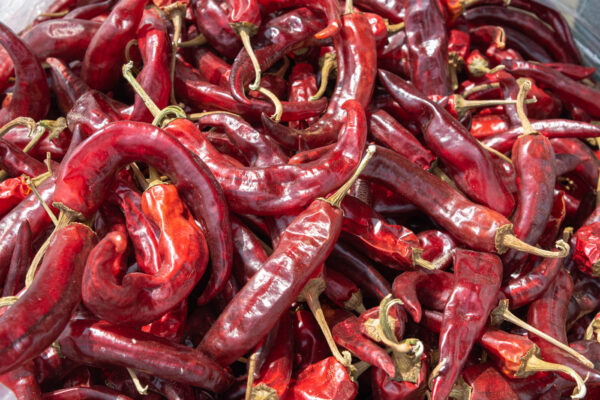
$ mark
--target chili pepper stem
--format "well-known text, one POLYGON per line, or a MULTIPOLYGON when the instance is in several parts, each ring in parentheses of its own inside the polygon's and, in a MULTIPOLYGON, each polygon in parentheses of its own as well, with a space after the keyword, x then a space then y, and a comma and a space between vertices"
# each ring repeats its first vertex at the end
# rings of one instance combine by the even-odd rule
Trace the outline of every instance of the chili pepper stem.
POLYGON ((521 122, 523 129, 523 136, 533 134, 539 134, 532 126, 528 118, 524 109, 525 99, 528 92, 531 88, 531 81, 527 79, 519 78, 517 81, 519 87, 519 91, 517 97, 517 113, 521 122))
POLYGON ((355 371, 353 377, 353 378, 357 382, 359 377, 371 367, 371 364, 368 363, 364 361, 360 361, 354 364, 353 363, 354 371, 355 371))
POLYGON ((288 56, 283 56, 283 64, 276 72, 272 73, 267 73, 270 75, 276 76, 283 79, 285 75, 291 64, 290 60, 288 56))
POLYGON ((148 186, 148 183, 145 177, 139 168, 136 163, 131 163, 130 165, 133 172, 135 178, 138 183, 139 186, 144 190, 146 190, 148 186))
POLYGON ((253 83, 248 86, 252 90, 258 90, 260 86, 261 78, 261 69, 260 64, 255 54, 250 41, 250 27, 243 26, 239 28, 238 33, 242 41, 244 47, 252 63, 253 67, 255 71, 255 79, 253 83))
POLYGON ((170 119, 165 118, 170 114, 174 115, 175 119, 180 118, 186 118, 186 114, 181 107, 174 105, 170 105, 159 111, 152 121, 152 125, 157 126, 163 127, 173 120, 170 119))
POLYGON ((352 0, 348 0, 345 2, 345 6, 344 15, 351 14, 353 13, 354 9, 353 5, 353 1, 352 0))
POLYGON ((526 360, 525 371, 529 372, 552 371, 562 372, 572 377, 576 384, 577 385, 571 396, 572 399, 581 399, 586 397, 587 389, 583 380, 573 369, 563 365, 549 362, 543 360, 534 355, 526 360))
POLYGON ((593 340, 595 335, 596 337, 596 341, 600 341, 600 321, 598 313, 591 322, 586 329, 584 337, 585 340, 593 340))
POLYGON ((307 303, 317 322, 320 327, 332 354, 336 359, 340 363, 350 370, 353 367, 351 363, 352 359, 351 354, 347 351, 340 352, 336 345, 326 321, 319 299, 319 295, 325 290, 325 282, 321 277, 316 279, 311 279, 306 285, 299 298, 307 303))
POLYGON ((348 181, 341 186, 336 192, 327 198, 322 200, 327 202, 333 206, 339 208, 342 201, 345 196, 350 188, 358 178, 372 157, 376 150, 376 145, 368 145, 365 155, 357 167, 355 171, 348 181))
POLYGON ((309 97, 308 101, 315 101, 321 98, 324 94, 327 88, 329 77, 331 71, 337 68, 336 54, 333 52, 329 52, 324 55, 322 64, 320 85, 317 92, 313 95, 309 97))
POLYGON ((458 89, 459 85, 458 76, 458 68, 464 66, 464 59, 458 55, 455 51, 449 52, 448 64, 449 62, 449 76, 450 74, 452 88, 454 91, 458 89))
POLYGON ((278 399, 277 395, 277 391, 273 388, 270 387, 263 383, 261 383, 251 388, 251 395, 250 400, 276 400, 278 399))
POLYGON ((436 269, 436 265, 435 265, 431 262, 422 258, 421 254, 422 256, 423 249, 417 248, 412 248, 412 262, 414 266, 419 266, 428 270, 434 270, 436 269))
POLYGON ((512 164, 512 160, 508 157, 502 153, 490 147, 478 140, 478 143, 487 151, 497 156, 503 160, 511 164, 512 164))
POLYGON ((36 187, 36 185, 32 182, 31 178, 27 177, 26 179, 26 183, 27 185, 31 190, 40 202, 40 203, 50 218, 53 223, 55 227, 58 226, 58 220, 57 218, 42 198, 36 187))
POLYGON ((283 107, 281 102, 274 93, 267 89, 262 87, 259 87, 255 90, 266 96, 270 99, 273 104, 275 108, 274 114, 269 117, 273 120, 278 123, 281 119, 283 112, 283 107))
MULTIPOLYGON (((413 346, 405 341, 404 343, 399 343, 391 327, 389 320, 389 311, 392 306, 398 304, 404 305, 401 299, 392 299, 392 295, 388 294, 380 303, 379 314, 379 335, 382 342, 388 346, 391 347, 394 352, 405 353, 413 351, 413 346)), ((422 344, 419 340, 415 353, 419 353, 418 356, 421 356, 423 349, 422 344)))
POLYGON ((391 35, 396 33, 404 29, 405 25, 404 21, 396 24, 388 24, 386 20, 386 26, 388 35, 391 35))
MULTIPOLYGON (((501 99, 479 100, 466 100, 463 96, 459 95, 455 95, 455 108, 458 113, 474 108, 493 106, 501 105, 516 104, 518 100, 501 99)), ((527 104, 536 103, 537 99, 535 98, 525 100, 527 104)))
POLYGON ((500 88, 500 84, 497 82, 492 82, 494 83, 490 83, 478 85, 472 87, 466 90, 462 93, 463 98, 467 98, 473 94, 478 92, 481 91, 500 88))
POLYGON ((558 348, 566 352, 573 357, 579 362, 587 367, 594 368, 594 364, 588 359, 568 346, 520 319, 510 312, 508 308, 510 302, 506 299, 500 301, 499 305, 492 311, 491 315, 492 323, 497 323, 503 320, 512 323, 537 336, 558 348))
POLYGON ((155 117, 159 114, 161 110, 158 107, 141 86, 132 74, 133 63, 134 62, 130 61, 122 66, 122 73, 124 77, 133 88, 136 93, 141 97, 144 103, 152 115, 155 117))
POLYGON ((186 7, 184 3, 176 2, 165 7, 164 10, 166 17, 172 20, 174 30, 173 37, 172 48, 171 67, 170 71, 171 81, 171 89, 170 100, 171 104, 177 104, 175 96, 175 82, 174 78, 175 74, 176 56, 177 52, 182 29, 183 18, 184 18, 186 7))
POLYGON ((250 357, 249 359, 248 366, 247 382, 245 396, 245 400, 250 400, 252 396, 252 392, 254 379, 254 376, 256 368, 256 364, 258 355, 257 353, 253 353, 250 357))
POLYGON ((344 308, 348 310, 354 311, 359 314, 361 314, 366 311, 366 309, 363 303, 363 299, 362 294, 359 290, 358 292, 353 292, 351 296, 344 304, 344 308))
POLYGON ((497 229, 495 237, 495 246, 499 254, 502 254, 511 249, 546 258, 563 258, 568 255, 570 248, 566 242, 559 240, 555 243, 555 247, 559 248, 559 251, 555 252, 538 248, 524 242, 515 236, 513 232, 513 228, 511 224, 507 224, 497 229))
POLYGON ((35 130, 37 126, 36 122, 32 118, 26 117, 19 117, 10 121, 0 128, 0 137, 2 137, 11 129, 17 126, 27 126, 29 129, 29 134, 32 134, 35 130))
POLYGON ((50 18, 61 18, 68 14, 69 12, 69 10, 65 10, 61 11, 52 13, 41 13, 40 12, 39 17, 50 18))
POLYGON ((503 65, 499 65, 495 67, 490 69, 487 61, 483 59, 477 58, 470 63, 467 67, 470 74, 476 77, 480 77, 486 74, 492 74, 499 71, 506 67, 503 65))
POLYGON ((147 395, 148 393, 148 385, 142 386, 137 375, 134 370, 130 368, 126 368, 133 382, 135 387, 139 394, 143 395, 147 395))
POLYGON ((0 307, 5 307, 10 306, 17 302, 17 300, 20 298, 16 296, 7 296, 5 297, 0 298, 0 307))
POLYGON ((195 47, 203 45, 207 43, 207 40, 205 36, 201 33, 200 33, 192 39, 179 43, 179 48, 184 48, 195 47))
MULTIPOLYGON (((125 58, 127 63, 132 62, 133 62, 131 56, 131 48, 134 46, 139 46, 137 39, 131 39, 131 40, 127 42, 125 49, 125 58)), ((138 69, 133 66, 132 69, 138 69)), ((140 71, 136 71, 137 74, 140 71)))

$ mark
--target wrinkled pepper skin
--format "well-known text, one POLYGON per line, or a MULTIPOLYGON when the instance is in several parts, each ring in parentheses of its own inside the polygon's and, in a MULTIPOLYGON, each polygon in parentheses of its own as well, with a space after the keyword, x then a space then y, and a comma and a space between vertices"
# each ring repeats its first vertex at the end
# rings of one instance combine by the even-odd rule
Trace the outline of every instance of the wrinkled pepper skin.
POLYGON ((510 303, 510 308, 518 308, 527 305, 541 296, 553 281, 561 270, 563 263, 563 259, 542 259, 531 271, 517 278, 511 279, 503 286, 502 291, 510 303))
POLYGON ((394 280, 392 293, 394 297, 402 300, 405 308, 416 323, 420 322, 422 314, 421 302, 428 309, 443 311, 454 287, 454 275, 448 272, 442 271, 433 271, 429 273, 420 270, 406 272, 400 275, 394 280))
POLYGON ((358 387, 351 379, 346 368, 333 357, 329 357, 308 367, 299 372, 293 384, 289 389, 286 399, 293 400, 311 400, 317 398, 324 398, 332 400, 350 400, 356 398, 358 387))

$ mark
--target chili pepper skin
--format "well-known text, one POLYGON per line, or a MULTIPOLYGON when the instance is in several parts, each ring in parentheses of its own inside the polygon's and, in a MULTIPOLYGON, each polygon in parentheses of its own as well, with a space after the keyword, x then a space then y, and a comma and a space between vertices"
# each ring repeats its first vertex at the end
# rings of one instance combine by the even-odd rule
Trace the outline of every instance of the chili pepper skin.
MULTIPOLYGON (((457 246, 457 245, 453 238, 445 232, 437 230, 420 231, 417 235, 420 245, 419 247, 423 249, 421 257, 426 260, 432 262, 451 253, 457 246)), ((451 262, 451 258, 448 257, 447 261, 444 261, 439 267, 439 269, 446 269, 451 262)))
POLYGON ((597 277, 599 273, 598 270, 598 264, 599 258, 598 251, 600 240, 599 234, 600 228, 600 223, 594 223, 583 226, 576 231, 575 236, 576 243, 573 258, 581 272, 593 277, 597 277))
POLYGON ((83 278, 82 293, 85 306, 99 317, 110 322, 133 326, 144 325, 156 320, 180 303, 189 295, 205 270, 208 259, 206 243, 202 234, 179 197, 176 188, 172 185, 156 185, 148 189, 142 197, 142 208, 145 214, 158 225, 161 233, 158 241, 160 258, 162 264, 155 275, 134 272, 124 276, 120 285, 118 278, 120 264, 127 246, 126 236, 119 232, 110 232, 94 249, 89 257, 83 278))
POLYGON ((510 302, 510 307, 514 309, 527 305, 541 296, 553 281, 561 269, 563 259, 543 259, 529 272, 517 278, 509 280, 505 286, 503 286, 502 291, 506 297, 510 302))
POLYGON ((542 247, 546 248, 550 247, 555 240, 558 234, 567 214, 567 211, 565 199, 565 192, 561 190, 555 190, 553 204, 550 216, 542 234, 538 242, 542 247))
POLYGON ((464 369, 461 376, 470 389, 471 400, 520 400, 519 393, 515 392, 505 377, 490 363, 470 365, 464 369))
MULTIPOLYGON (((272 104, 259 100, 255 100, 249 105, 237 102, 228 91, 224 89, 205 81, 198 72, 185 62, 177 59, 175 79, 175 88, 177 97, 187 101, 191 107, 198 109, 217 110, 228 111, 239 115, 250 121, 256 121, 260 118, 261 113, 272 114, 274 109, 272 104)), ((282 102, 283 110, 282 121, 300 120, 320 114, 327 106, 327 99, 320 99, 313 102, 282 102)))
POLYGON ((116 0, 104 0, 106 1, 93 2, 95 3, 82 5, 71 10, 68 14, 63 17, 65 19, 75 19, 90 20, 96 17, 107 14, 110 10, 110 9, 114 4, 116 0))
POLYGON ((87 226, 75 223, 61 229, 54 233, 39 270, 31 286, 0 318, 0 352, 4 361, 0 369, 0 373, 5 373, 20 364, 35 357, 55 340, 66 325, 73 311, 80 300, 80 285, 86 258, 93 245, 95 235, 87 226))
POLYGON ((409 61, 411 69, 411 80, 418 90, 426 96, 445 96, 450 94, 449 80, 447 75, 448 53, 448 43, 441 10, 438 2, 431 0, 420 0, 416 1, 405 1, 404 5, 406 10, 404 19, 407 38, 409 61))
POLYGON ((31 191, 23 177, 19 177, 17 178, 9 178, 0 183, 0 218, 7 214, 10 210, 22 201, 31 191))
POLYGON ((26 175, 30 177, 34 177, 48 171, 44 164, 30 156, 15 145, 5 140, 0 139, 0 167, 6 171, 10 176, 17 177, 21 175, 26 175))
POLYGON ((395 119, 383 110, 379 110, 369 115, 369 131, 376 141, 397 152, 415 163, 424 169, 428 169, 436 157, 427 149, 405 128, 395 119))
POLYGON ((380 15, 393 23, 398 23, 403 21, 405 14, 405 9, 403 1, 391 0, 358 0, 353 3, 358 7, 380 15))
POLYGON ((372 368, 371 375, 371 388, 374 400, 415 400, 423 398, 429 372, 429 368, 428 363, 427 356, 424 352, 420 359, 421 367, 417 379, 415 383, 408 381, 397 381, 393 379, 383 370, 379 368, 372 368))
POLYGON ((343 274, 331 268, 324 270, 323 277, 326 285, 324 293, 326 297, 340 308, 349 309, 349 310, 364 307, 362 304, 362 294, 356 284, 349 279, 343 274))
POLYGON ((90 90, 79 97, 75 102, 67 115, 67 123, 72 133, 79 129, 85 138, 91 135, 109 123, 117 121, 121 119, 119 112, 108 100, 106 96, 100 92, 94 90, 90 90))
POLYGON ((0 376, 0 383, 2 385, 3 392, 3 396, 10 398, 28 400, 41 400, 42 398, 40 387, 36 379, 34 362, 28 362, 23 365, 12 370, 0 376))
POLYGON ((591 149, 580 140, 568 138, 555 138, 549 139, 556 154, 565 153, 578 157, 580 160, 580 164, 574 172, 577 177, 581 178, 582 181, 588 184, 590 188, 595 188, 598 181, 598 171, 600 166, 600 162, 591 149))
POLYGON ((326 16, 327 22, 327 26, 323 29, 315 34, 316 39, 323 39, 337 34, 341 25, 339 3, 333 0, 320 0, 308 3, 300 0, 288 0, 284 1, 280 0, 258 0, 262 13, 269 13, 278 10, 288 8, 306 7, 313 8, 321 12, 326 16))
POLYGON ((509 129, 508 120, 504 115, 473 115, 470 132, 476 139, 481 141, 490 137, 503 133, 509 129))
POLYGON ((102 386, 93 386, 89 387, 72 387, 58 390, 43 394, 41 399, 46 400, 77 400, 81 399, 100 400, 132 400, 130 397, 126 396, 119 392, 102 386))
POLYGON ((378 75, 383 84, 393 97, 407 113, 413 114, 413 119, 422 127, 424 139, 430 150, 438 156, 450 170, 452 176, 458 187, 476 201, 489 207, 506 216, 511 215, 514 205, 514 199, 497 176, 489 157, 485 151, 459 122, 438 106, 422 97, 413 87, 400 78, 386 71, 379 70, 378 75))
POLYGON ((392 292, 395 297, 402 300, 407 311, 416 323, 420 322, 422 314, 421 302, 426 308, 441 311, 445 308, 447 302, 453 290, 454 284, 454 275, 444 271, 435 271, 428 273, 419 270, 406 272, 400 275, 394 280, 392 292))
POLYGON ((194 64, 202 76, 209 82, 224 88, 228 88, 229 82, 229 75, 231 70, 231 66, 221 58, 214 53, 206 46, 202 46, 195 49, 193 57, 195 62, 194 64))
MULTIPOLYGON (((137 38, 144 65, 142 70, 137 77, 138 82, 160 110, 169 104, 169 97, 171 89, 171 85, 170 72, 167 54, 169 50, 169 38, 166 26, 164 22, 154 9, 144 10, 137 32, 137 38)), ((153 118, 140 96, 136 95, 133 110, 129 119, 135 121, 152 122, 153 118)))
POLYGON ((243 284, 249 280, 261 267, 267 259, 268 255, 262 246, 260 241, 237 217, 231 216, 233 247, 233 271, 238 281, 243 284))
POLYGON ((164 339, 130 328, 113 325, 105 321, 99 321, 91 319, 75 319, 70 321, 58 340, 61 351, 65 357, 88 364, 103 363, 118 365, 142 371, 154 376, 196 386, 217 392, 223 392, 232 382, 232 377, 226 371, 205 355, 198 351, 182 345, 174 344, 164 339))
POLYGON ((234 59, 242 47, 241 41, 229 24, 228 18, 227 5, 226 1, 214 0, 196 0, 194 3, 194 12, 196 19, 196 26, 205 36, 210 45, 222 55, 230 59, 234 59))
MULTIPOLYGON (((550 119, 548 120, 531 122, 534 130, 549 138, 581 138, 596 137, 597 134, 600 134, 600 128, 592 124, 564 119, 550 119)), ((516 127, 486 138, 482 140, 483 144, 496 150, 502 153, 506 153, 511 150, 518 136, 522 135, 523 131, 522 127, 516 127)))
POLYGON ((346 125, 335 148, 314 162, 300 165, 296 164, 280 165, 264 168, 237 168, 225 161, 219 153, 203 139, 201 134, 191 122, 180 119, 173 122, 165 129, 171 133, 183 142, 207 164, 225 191, 230 206, 233 212, 260 215, 268 215, 288 213, 306 205, 316 197, 325 195, 340 186, 352 173, 364 148, 366 137, 366 120, 360 104, 354 101, 347 101, 343 107, 347 115, 346 125), (280 182, 271 186, 270 182, 280 182), (239 185, 243 181, 245 185, 239 185))
POLYGON ((52 83, 51 87, 54 94, 57 99, 58 105, 62 113, 66 115, 71 109, 77 100, 81 96, 90 89, 68 66, 65 62, 56 58, 49 57, 45 60, 48 65, 50 65, 50 71, 52 79, 52 83))
POLYGON ((0 109, 0 126, 3 126, 10 121, 16 118, 25 116, 30 117, 36 120, 42 119, 47 114, 50 105, 49 92, 45 74, 39 62, 29 47, 5 25, 0 22, 0 45, 6 50, 13 62, 15 70, 16 79, 13 93, 10 104, 0 109))
POLYGON ((33 257, 31 230, 27 221, 25 221, 19 228, 17 235, 17 242, 13 252, 9 268, 2 292, 2 297, 11 296, 15 296, 23 288, 25 280, 25 276, 33 257))
POLYGON ((506 60, 501 63, 506 66, 506 70, 512 74, 519 77, 528 77, 534 79, 538 85, 548 88, 558 96, 566 103, 571 103, 578 106, 595 118, 600 118, 600 106, 594 101, 600 94, 597 90, 569 78, 557 71, 539 64, 535 64, 522 61, 506 60))
POLYGON ((597 70, 593 67, 586 67, 581 65, 568 63, 545 63, 544 66, 555 70, 563 74, 572 79, 577 80, 581 80, 592 77, 597 70))
POLYGON ((344 115, 340 110, 348 100, 354 100, 364 109, 369 103, 374 90, 376 67, 377 67, 375 41, 366 17, 358 12, 342 16, 342 26, 338 35, 334 37, 338 67, 337 82, 326 111, 319 120, 303 131, 297 131, 276 123, 265 116, 262 117, 262 122, 268 132, 274 139, 287 148, 297 148, 299 140, 312 148, 334 142, 344 123, 344 115))
POLYGON ((333 357, 329 357, 319 362, 311 365, 299 372, 294 382, 289 389, 285 400, 310 400, 316 397, 334 400, 349 400, 355 398, 358 390, 357 385, 353 383, 347 370, 344 366, 333 357))
POLYGON ((124 58, 124 50, 128 41, 133 39, 139 23, 142 17, 143 10, 148 0, 120 0, 114 7, 107 18, 98 29, 91 41, 84 57, 82 69, 82 78, 91 88, 106 91, 116 86, 120 77, 120 71, 124 58))
MULTIPOLYGON (((300 62, 295 64, 288 78, 289 83, 288 88, 289 95, 288 98, 289 101, 306 101, 318 91, 318 87, 317 82, 312 65, 304 62, 300 62)), ((289 127, 293 129, 304 129, 316 121, 316 118, 312 118, 305 121, 293 121, 289 123, 289 127)))

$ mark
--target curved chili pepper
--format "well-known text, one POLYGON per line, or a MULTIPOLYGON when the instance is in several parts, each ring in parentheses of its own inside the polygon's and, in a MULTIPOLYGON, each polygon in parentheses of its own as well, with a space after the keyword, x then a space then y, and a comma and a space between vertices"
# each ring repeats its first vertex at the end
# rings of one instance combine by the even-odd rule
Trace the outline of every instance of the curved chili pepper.
POLYGON ((61 176, 54 195, 54 201, 60 204, 61 208, 86 217, 92 215, 106 196, 104 189, 112 180, 115 171, 133 161, 146 162, 171 177, 180 194, 191 209, 195 218, 203 222, 211 258, 212 270, 220 277, 205 292, 206 297, 214 296, 222 287, 228 279, 231 268, 231 240, 230 227, 227 209, 220 187, 206 166, 179 143, 176 139, 157 128, 150 125, 130 121, 113 123, 98 131, 82 145, 78 147, 61 168, 61 176), (138 140, 145 137, 153 140, 138 140), (93 161, 82 162, 82 158, 93 161))
MULTIPOLYGON (((600 127, 587 123, 574 121, 563 119, 551 119, 549 120, 532 122, 532 126, 536 131, 549 138, 582 138, 595 137, 600 134, 600 127)), ((511 129, 486 138, 481 143, 496 150, 502 153, 506 153, 511 150, 518 136, 522 135, 523 131, 522 127, 515 127, 511 129)))
POLYGON ((333 269, 329 268, 324 270, 324 278, 326 286, 324 293, 326 297, 339 307, 349 310, 355 310, 358 312, 364 311, 364 306, 362 303, 362 294, 356 284, 349 279, 343 274, 333 269))
POLYGON ((7 275, 2 291, 2 297, 11 296, 16 296, 19 291, 23 288, 25 281, 25 276, 33 257, 32 240, 32 235, 31 230, 27 221, 25 221, 19 228, 17 235, 17 243, 14 249, 7 275))
POLYGON ((9 178, 0 183, 0 218, 6 214, 14 207, 27 197, 31 191, 27 185, 24 177, 20 177, 16 178, 9 178))
POLYGON ((540 297, 554 280, 561 269, 563 264, 562 259, 544 259, 537 264, 531 271, 517 278, 511 279, 503 286, 502 291, 510 302, 510 307, 515 309, 526 305, 540 297))
POLYGON ((408 47, 406 43, 406 34, 403 30, 387 38, 389 43, 379 50, 377 63, 379 68, 388 70, 407 79, 410 77, 410 65, 408 61, 408 47))
POLYGON ((450 297, 445 307, 439 342, 440 346, 440 356, 438 364, 432 372, 433 380, 432 399, 444 399, 448 396, 466 361, 471 348, 481 333, 495 304, 502 279, 502 263, 498 257, 494 255, 458 249, 454 253, 454 273, 455 283, 450 297), (464 310, 468 310, 468 318, 463 319, 464 310))
POLYGON ((146 324, 156 320, 185 299, 202 276, 208 260, 206 243, 194 220, 189 216, 189 212, 180 199, 174 186, 170 185, 156 185, 148 189, 142 197, 142 208, 145 214, 157 224, 161 232, 158 243, 161 265, 156 274, 132 273, 125 275, 119 285, 116 274, 120 272, 118 267, 122 262, 122 256, 127 247, 125 235, 119 232, 110 232, 90 254, 83 279, 82 290, 83 299, 88 309, 101 318, 110 322, 134 326, 146 324))
POLYGON ((126 396, 119 392, 102 386, 92 386, 90 387, 72 387, 53 391, 48 393, 44 393, 41 399, 46 400, 77 400, 81 399, 100 400, 132 400, 130 397, 126 396))
MULTIPOLYGON (((207 82, 202 78, 199 72, 195 70, 187 63, 177 60, 176 66, 175 85, 177 97, 186 100, 193 107, 197 109, 222 110, 238 114, 248 120, 258 120, 262 113, 272 114, 274 109, 272 104, 259 100, 255 100, 249 105, 237 102, 228 91, 207 82)), ((313 102, 282 102, 283 112, 281 121, 300 120, 320 114, 326 107, 327 99, 320 99, 313 102)))
MULTIPOLYGON (((359 317, 359 329, 363 336, 373 339, 372 340, 383 344, 378 327, 380 324, 379 311, 379 307, 374 307, 361 313, 359 317)), ((392 327, 392 331, 397 339, 401 339, 404 335, 407 319, 406 314, 403 307, 399 305, 395 305, 389 309, 388 321, 392 327)))
POLYGON ((65 62, 56 58, 48 58, 44 61, 50 66, 50 71, 52 79, 52 89, 57 99, 58 105, 61 111, 66 115, 72 109, 76 101, 90 89, 68 66, 65 62))
POLYGON ((57 341, 62 353, 66 357, 83 363, 108 363, 146 372, 151 375, 211 390, 217 392, 222 392, 233 382, 230 374, 201 352, 182 345, 174 344, 164 339, 130 328, 113 325, 105 321, 99 321, 91 319, 72 319, 57 341))
POLYGON ((83 62, 81 75, 83 79, 91 88, 107 91, 116 86, 120 77, 120 71, 124 58, 124 50, 128 41, 133 39, 144 10, 147 0, 120 0, 114 7, 107 18, 98 29, 87 49, 83 62))
POLYGON ((567 138, 552 138, 550 142, 556 154, 565 153, 575 156, 580 159, 580 166, 573 172, 592 188, 595 188, 597 184, 599 175, 600 161, 595 155, 593 151, 580 140, 567 138))
POLYGON ((321 12, 326 16, 327 22, 327 27, 316 33, 315 36, 318 39, 324 39, 335 35, 339 31, 341 23, 340 20, 340 13, 338 1, 330 0, 319 0, 311 2, 307 2, 300 0, 258 0, 262 13, 270 13, 278 10, 287 8, 304 7, 313 8, 321 12))
POLYGON ((10 121, 18 117, 30 117, 36 120, 42 119, 47 114, 50 105, 49 96, 49 91, 44 72, 35 56, 26 44, 5 25, 0 22, 0 44, 8 53, 14 64, 16 80, 15 83, 15 89, 9 104, 0 110, 0 126, 3 126, 10 121))
POLYGON ((104 0, 106 1, 101 1, 83 5, 76 7, 63 17, 65 19, 76 19, 91 20, 97 17, 108 13, 115 2, 115 0, 104 0))
POLYGON ((86 258, 93 245, 94 233, 85 225, 74 223, 54 232, 45 256, 32 284, 24 294, 0 318, 0 352, 4 361, 0 369, 0 373, 5 373, 20 364, 35 357, 55 340, 66 325, 80 299, 80 285, 86 258))
POLYGON ((29 155, 13 144, 0 138, 0 167, 6 171, 11 176, 15 176, 26 175, 30 177, 35 177, 47 171, 47 167, 42 163, 29 155))
POLYGON ((342 16, 342 26, 338 35, 334 37, 338 67, 337 82, 326 111, 319 120, 303 131, 297 131, 276 123, 266 116, 262 116, 262 122, 266 129, 268 134, 274 137, 276 141, 288 148, 297 148, 298 142, 305 143, 311 148, 331 143, 336 139, 344 123, 343 112, 340 112, 346 102, 351 99, 356 101, 362 108, 366 108, 370 101, 373 91, 375 82, 376 56, 375 42, 368 21, 364 15, 357 13, 353 13, 342 16))
POLYGON ((230 207, 237 213, 249 213, 259 215, 280 214, 293 211, 304 206, 317 197, 331 192, 348 178, 358 163, 358 159, 363 150, 366 138, 366 123, 363 111, 356 101, 347 101, 343 107, 347 114, 346 128, 340 133, 340 139, 335 147, 321 158, 311 163, 280 165, 263 168, 237 168, 223 160, 222 156, 202 138, 201 134, 191 122, 179 119, 171 123, 166 129, 180 140, 208 164, 226 193, 230 207), (275 187, 270 182, 280 182, 275 187), (243 181, 244 186, 238 185, 243 181))
POLYGON ((9 398, 29 400, 41 400, 42 398, 40 387, 36 379, 35 368, 33 362, 28 362, 23 365, 12 370, 0 376, 0 383, 2 385, 3 396, 9 398))
POLYGON ((109 123, 117 121, 121 119, 120 114, 113 104, 108 101, 107 96, 95 90, 87 91, 77 99, 73 105, 67 116, 67 124, 74 133, 78 128, 85 137, 89 136, 105 126, 109 123))
MULTIPOLYGON (((516 100, 519 91, 519 87, 516 80, 513 76, 509 74, 504 71, 500 70, 494 74, 502 89, 504 99, 509 100, 516 100)), ((521 124, 519 116, 517 110, 516 104, 506 104, 503 106, 506 115, 507 115, 511 127, 520 126, 521 124)), ((525 103, 523 106, 526 111, 527 109, 525 103)))
POLYGON ((383 110, 379 110, 369 115, 369 131, 376 141, 397 152, 415 163, 424 169, 428 169, 436 158, 429 150, 422 146, 420 142, 405 128, 395 119, 383 110))
MULTIPOLYGON (((141 20, 137 29, 137 39, 144 66, 137 79, 143 89, 154 102, 158 108, 162 109, 168 105, 171 88, 170 70, 168 61, 169 39, 166 26, 164 22, 154 9, 144 10, 141 20)), ((140 96, 136 94, 134 105, 129 119, 135 121, 152 122, 153 118, 140 96)))
POLYGON ((479 203, 486 205, 504 215, 511 215, 514 205, 514 200, 497 175, 489 158, 485 151, 459 122, 453 118, 438 106, 422 97, 414 88, 400 78, 386 71, 379 70, 378 75, 385 87, 407 113, 412 113, 414 119, 423 129, 423 137, 430 150, 438 156, 450 170, 452 176, 459 188, 479 203))
POLYGON ((247 227, 242 224, 240 220, 232 216, 231 220, 233 244, 233 270, 239 283, 244 283, 252 277, 261 267, 269 256, 262 246, 260 241, 247 227))
POLYGON ((411 80, 418 90, 426 96, 445 96, 451 93, 447 74, 448 54, 448 45, 445 27, 439 3, 432 0, 405 1, 405 30, 407 38, 409 61, 411 68, 411 80))
POLYGON ((358 387, 352 380, 346 368, 332 356, 325 359, 309 366, 300 371, 296 377, 294 383, 289 387, 286 399, 295 400, 308 400, 314 397, 313 393, 318 393, 320 397, 335 400, 350 400, 356 398, 358 387))
POLYGON ((352 3, 360 8, 367 10, 380 15, 385 18, 389 19, 389 21, 395 24, 403 21, 405 14, 405 9, 403 1, 391 0, 356 0, 352 3))
POLYGON ((310 365, 322 360, 330 354, 330 351, 322 332, 316 320, 311 312, 300 308, 295 311, 293 320, 295 344, 296 358, 294 365, 296 370, 302 370, 310 365))
POLYGON ((226 1, 214 0, 196 0, 194 3, 194 12, 198 29, 202 32, 211 46, 221 54, 227 58, 234 59, 242 47, 241 41, 229 24, 227 6, 226 1))
MULTIPOLYGON (((442 257, 449 255, 457 246, 457 245, 453 238, 448 234, 442 231, 436 230, 421 231, 417 235, 420 245, 423 250, 421 257, 429 262, 438 261, 442 257)), ((446 269, 451 261, 451 257, 447 257, 446 260, 441 263, 436 263, 436 266, 440 269, 446 269)))

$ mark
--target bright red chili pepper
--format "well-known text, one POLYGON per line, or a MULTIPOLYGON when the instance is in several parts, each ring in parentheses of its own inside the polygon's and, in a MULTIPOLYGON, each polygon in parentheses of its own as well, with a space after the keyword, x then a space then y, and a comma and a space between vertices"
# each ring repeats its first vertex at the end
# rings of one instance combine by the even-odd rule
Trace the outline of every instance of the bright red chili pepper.
POLYGON ((445 260, 441 263, 436 263, 436 266, 440 269, 444 269, 448 267, 451 261, 451 257, 448 257, 451 253, 457 246, 457 245, 453 238, 448 234, 442 231, 436 230, 421 231, 417 235, 420 245, 423 250, 421 257, 429 262, 439 261, 440 258, 445 257, 445 260))
POLYGON ((309 400, 315 398, 315 396, 332 400, 350 400, 355 398, 357 394, 357 385, 353 382, 346 368, 332 356, 309 366, 300 371, 296 377, 294 382, 288 390, 286 399, 293 400, 309 400))
POLYGON ((510 307, 515 309, 526 305, 540 297, 554 280, 561 269, 563 264, 562 259, 544 259, 536 264, 532 270, 517 278, 511 279, 503 286, 502 291, 510 302, 510 307))
MULTIPOLYGON (((289 101, 306 101, 317 92, 318 88, 316 79, 313 68, 309 63, 300 62, 295 64, 291 71, 288 79, 289 83, 288 89, 289 95, 288 97, 289 101)), ((306 121, 293 121, 289 123, 289 127, 293 129, 305 129, 312 123, 316 122, 316 118, 311 118, 306 121)))
POLYGON ((25 198, 31 191, 23 177, 16 178, 9 178, 0 183, 0 218, 5 215, 25 198))
POLYGON ((404 19, 405 11, 404 2, 395 0, 356 0, 352 2, 358 7, 378 14, 385 18, 389 19, 389 21, 395 24, 400 22, 404 19))
POLYGON ((421 302, 426 308, 441 311, 445 308, 447 302, 453 290, 454 280, 454 275, 444 271, 436 271, 429 273, 422 271, 409 271, 400 275, 394 280, 392 294, 404 302, 404 306, 415 322, 419 323, 421 319, 422 313, 421 302))
POLYGON ((343 274, 331 268, 324 270, 323 278, 326 285, 324 293, 327 298, 339 307, 349 310, 360 312, 364 311, 364 306, 362 300, 362 293, 355 283, 350 280, 343 274))

